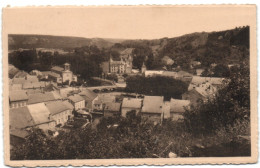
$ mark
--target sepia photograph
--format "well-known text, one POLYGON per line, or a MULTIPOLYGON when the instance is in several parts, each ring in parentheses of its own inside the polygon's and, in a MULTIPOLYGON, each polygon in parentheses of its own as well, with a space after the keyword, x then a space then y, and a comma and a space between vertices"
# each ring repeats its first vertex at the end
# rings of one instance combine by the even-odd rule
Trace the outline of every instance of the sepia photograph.
POLYGON ((18 166, 101 165, 132 165, 145 164, 149 165, 184 164, 253 163, 257 162, 257 134, 256 31, 256 5, 206 5, 186 6, 133 6, 79 7, 8 7, 3 9, 3 42, 4 116, 5 160, 7 165, 18 166))

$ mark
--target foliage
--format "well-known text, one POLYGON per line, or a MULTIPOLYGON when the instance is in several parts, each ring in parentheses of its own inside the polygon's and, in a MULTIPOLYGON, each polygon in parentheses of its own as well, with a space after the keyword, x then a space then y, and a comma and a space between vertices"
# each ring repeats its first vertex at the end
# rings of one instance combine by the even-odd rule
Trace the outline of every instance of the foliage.
POLYGON ((238 71, 231 73, 230 77, 227 81, 225 86, 219 90, 218 94, 213 98, 208 100, 206 103, 202 103, 196 107, 192 108, 190 111, 185 113, 185 118, 186 124, 189 128, 189 130, 195 134, 204 133, 211 133, 220 128, 229 126, 233 126, 234 122, 240 120, 250 120, 250 88, 249 69, 248 62, 243 63, 238 70, 238 71))
POLYGON ((188 87, 187 83, 168 77, 157 76, 153 77, 148 77, 148 78, 141 76, 135 76, 131 77, 126 78, 126 91, 131 92, 148 95, 157 96, 163 96, 167 99, 174 98, 181 98, 181 95, 185 92, 186 92, 188 87))

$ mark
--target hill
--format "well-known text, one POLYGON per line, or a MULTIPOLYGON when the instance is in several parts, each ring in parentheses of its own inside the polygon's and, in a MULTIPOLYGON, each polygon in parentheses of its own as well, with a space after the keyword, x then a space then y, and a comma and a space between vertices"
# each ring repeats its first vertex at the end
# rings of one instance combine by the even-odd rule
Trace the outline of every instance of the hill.
POLYGON ((21 48, 27 49, 36 48, 48 48, 61 49, 68 50, 73 49, 77 47, 81 47, 86 46, 95 45, 99 48, 108 48, 112 46, 115 42, 112 41, 114 40, 107 40, 100 38, 91 38, 75 37, 61 36, 41 35, 24 35, 10 34, 8 37, 8 41, 9 49, 11 50, 15 50, 21 48))

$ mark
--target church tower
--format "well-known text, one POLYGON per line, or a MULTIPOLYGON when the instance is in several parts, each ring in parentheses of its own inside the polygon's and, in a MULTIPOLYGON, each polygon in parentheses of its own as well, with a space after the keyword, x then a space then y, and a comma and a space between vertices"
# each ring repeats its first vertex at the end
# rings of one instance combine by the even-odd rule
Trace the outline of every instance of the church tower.
POLYGON ((66 71, 70 71, 70 64, 69 63, 65 63, 64 66, 64 70, 66 71))

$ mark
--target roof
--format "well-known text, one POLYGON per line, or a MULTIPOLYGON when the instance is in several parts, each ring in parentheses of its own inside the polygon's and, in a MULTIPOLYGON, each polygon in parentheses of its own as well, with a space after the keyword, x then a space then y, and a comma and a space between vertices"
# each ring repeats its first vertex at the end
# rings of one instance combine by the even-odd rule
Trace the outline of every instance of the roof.
POLYGON ((20 71, 16 73, 14 77, 17 78, 24 78, 28 75, 30 75, 26 72, 24 71, 20 71))
POLYGON ((12 129, 17 129, 29 127, 34 125, 34 122, 32 117, 30 113, 28 108, 26 107, 20 107, 18 108, 14 108, 10 109, 9 114, 9 125, 10 125, 12 129))
POLYGON ((27 82, 38 82, 39 81, 37 77, 38 76, 27 75, 25 78, 27 82))
POLYGON ((142 112, 151 113, 162 113, 163 100, 163 96, 145 96, 143 102, 142 112))
POLYGON ((105 104, 107 105, 105 106, 104 110, 111 111, 116 111, 117 112, 118 111, 119 113, 120 109, 121 103, 110 102, 105 104))
POLYGON ((51 92, 56 100, 61 99, 62 99, 61 95, 56 91, 53 91, 51 92))
POLYGON ((164 71, 148 70, 146 71, 145 72, 145 76, 149 76, 152 75, 150 76, 155 75, 159 75, 163 74, 164 71))
POLYGON ((71 109, 71 107, 69 107, 68 103, 65 103, 61 101, 54 101, 56 102, 52 102, 46 103, 46 106, 49 111, 51 115, 54 115, 64 111, 67 110, 71 109))
POLYGON ((26 91, 22 90, 18 90, 20 91, 10 91, 9 95, 10 101, 13 101, 11 102, 16 101, 28 100, 28 94, 27 96, 26 91))
POLYGON ((38 88, 44 88, 46 85, 46 83, 42 81, 40 82, 25 82, 23 85, 23 89, 27 89, 38 88))
POLYGON ((78 94, 81 96, 86 97, 84 98, 88 101, 90 101, 94 100, 97 96, 97 94, 92 91, 88 89, 82 91, 78 94))
POLYGON ((58 78, 61 77, 60 74, 53 72, 49 72, 48 75, 51 76, 58 78))
POLYGON ((29 135, 28 131, 27 131, 23 129, 10 129, 10 135, 16 136, 17 137, 24 138, 28 135, 29 135))
POLYGON ((59 66, 55 66, 51 68, 51 70, 60 71, 60 72, 64 70, 64 68, 59 66))
POLYGON ((9 84, 9 90, 14 91, 18 90, 22 90, 22 84, 9 84))
POLYGON ((56 100, 52 92, 47 92, 45 93, 37 93, 29 95, 29 97, 28 104, 32 104, 46 102, 56 100))
POLYGON ((47 75, 52 72, 50 71, 43 71, 41 72, 43 75, 47 75))
POLYGON ((202 84, 197 87, 195 87, 195 90, 204 97, 210 97, 212 96, 216 93, 217 89, 209 83, 204 83, 206 84, 202 84))
POLYGON ((26 79, 25 81, 25 78, 21 77, 22 78, 13 78, 12 80, 12 84, 21 84, 25 83, 26 79))
POLYGON ((71 110, 75 109, 74 108, 72 104, 67 101, 63 101, 63 104, 71 110))
POLYGON ((46 85, 43 89, 43 91, 54 91, 58 89, 54 84, 50 83, 46 85))
POLYGON ((224 78, 211 77, 207 77, 193 76, 191 83, 194 84, 200 84, 208 82, 214 85, 221 85, 224 79, 224 78))
POLYGON ((185 100, 175 99, 171 99, 170 102, 170 111, 173 112, 180 113, 184 113, 186 108, 189 108, 190 102, 190 100, 185 100))
POLYGON ((120 55, 128 55, 132 54, 132 53, 134 49, 135 48, 126 48, 125 50, 121 51, 120 55))
POLYGON ((15 67, 9 67, 8 73, 10 78, 13 78, 19 71, 20 70, 15 67))
POLYGON ((176 78, 177 76, 177 72, 171 71, 165 71, 161 74, 164 76, 168 77, 172 77, 176 78))
POLYGON ((181 71, 177 72, 177 73, 179 77, 187 76, 192 77, 193 75, 185 71, 181 71))
POLYGON ((142 103, 142 99, 134 98, 124 98, 122 104, 122 108, 137 108, 135 109, 140 108, 141 108, 142 103))
POLYGON ((78 102, 82 101, 85 99, 79 95, 76 94, 68 97, 71 101, 75 103, 78 102))
POLYGON ((115 102, 115 96, 114 95, 106 94, 99 94, 98 96, 98 100, 99 100, 103 103, 111 102, 115 102))
POLYGON ((44 103, 39 103, 30 105, 27 106, 32 117, 36 125, 48 122, 50 121, 49 118, 50 113, 48 109, 47 108, 44 103))
POLYGON ((42 72, 38 70, 34 69, 36 70, 33 70, 28 74, 33 75, 39 76, 37 75, 42 75, 42 72))

